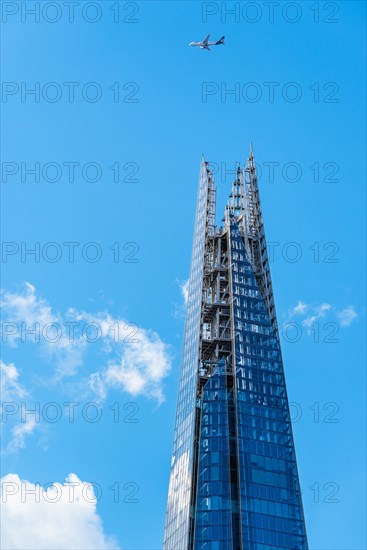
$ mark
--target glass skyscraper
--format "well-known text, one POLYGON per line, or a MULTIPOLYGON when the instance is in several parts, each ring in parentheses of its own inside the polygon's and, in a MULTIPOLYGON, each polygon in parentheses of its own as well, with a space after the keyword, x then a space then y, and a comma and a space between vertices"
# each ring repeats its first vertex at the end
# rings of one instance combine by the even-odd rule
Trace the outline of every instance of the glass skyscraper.
POLYGON ((216 188, 209 164, 203 160, 201 164, 178 399, 163 549, 168 550, 243 550, 308 549, 307 540, 277 324, 254 156, 251 149, 249 159, 243 168, 238 166, 223 221, 223 227, 216 227, 216 188))

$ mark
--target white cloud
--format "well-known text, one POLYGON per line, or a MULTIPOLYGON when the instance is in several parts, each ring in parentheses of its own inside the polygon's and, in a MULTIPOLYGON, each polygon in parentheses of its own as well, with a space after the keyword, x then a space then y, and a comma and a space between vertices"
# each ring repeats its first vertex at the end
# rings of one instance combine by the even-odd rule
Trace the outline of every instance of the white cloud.
POLYGON ((73 320, 54 312, 46 301, 38 297, 34 286, 26 281, 24 293, 16 294, 3 291, 1 305, 7 322, 3 323, 3 329, 7 330, 5 341, 14 345, 20 340, 28 342, 41 343, 48 356, 54 360, 59 371, 64 374, 74 374, 77 368, 82 364, 86 341, 80 337, 72 339, 67 331, 66 323, 73 320), (25 332, 33 329, 37 333, 34 335, 25 332))
POLYGON ((289 312, 289 316, 292 317, 296 315, 303 315, 308 309, 308 305, 301 301, 298 301, 297 305, 292 308, 289 312))
POLYGON ((11 432, 11 438, 3 453, 14 453, 25 446, 25 440, 26 436, 31 435, 36 427, 36 423, 34 419, 28 419, 24 422, 14 422, 17 417, 13 413, 19 409, 20 400, 30 396, 24 387, 19 381, 19 372, 13 363, 6 364, 0 360, 1 388, 1 411, 3 426, 2 432, 3 440, 5 435, 5 429, 8 425, 11 432))
POLYGON ((170 370, 170 361, 167 353, 165 344, 161 341, 158 335, 150 331, 140 331, 136 342, 132 342, 123 346, 120 350, 120 357, 118 362, 113 363, 111 362, 104 374, 105 384, 118 387, 134 396, 141 394, 156 398, 160 403, 164 399, 162 387, 163 378, 166 377, 170 370))
POLYGON ((2 500, 1 529, 1 547, 5 550, 115 550, 119 548, 115 540, 104 533, 102 521, 96 510, 97 499, 92 486, 86 482, 81 481, 75 474, 69 474, 64 483, 57 483, 51 484, 45 489, 37 484, 22 480, 17 474, 9 474, 1 479, 2 500))
POLYGON ((352 323, 354 319, 358 317, 357 313, 355 310, 354 306, 350 305, 352 306, 349 306, 345 309, 341 311, 337 314, 339 319, 342 326, 347 327, 352 323))
POLYGON ((353 305, 351 305, 341 311, 337 311, 335 307, 328 303, 322 303, 318 305, 307 304, 302 301, 298 301, 297 305, 292 308, 288 311, 289 319, 297 315, 305 318, 301 322, 307 329, 309 333, 313 324, 320 319, 325 317, 327 314, 331 313, 338 318, 341 326, 344 327, 348 327, 358 315, 353 305), (306 316, 307 312, 311 314, 307 318, 306 316))
POLYGON ((9 336, 11 343, 16 344, 22 337, 22 322, 28 328, 38 326, 41 335, 39 343, 55 361, 57 367, 56 374, 58 378, 75 375, 78 367, 82 364, 89 345, 98 346, 104 361, 98 371, 90 374, 86 386, 100 400, 106 399, 108 388, 117 387, 133 396, 142 395, 154 398, 160 402, 164 400, 163 381, 170 371, 171 363, 167 346, 162 341, 157 333, 137 326, 122 319, 113 317, 108 313, 92 314, 70 308, 65 315, 55 313, 46 301, 37 296, 35 287, 27 282, 25 290, 22 294, 3 293, 2 307, 8 320, 17 323, 19 329, 15 334, 9 336), (48 332, 48 338, 45 338, 45 325, 55 329, 48 332), (77 327, 73 334, 70 330, 70 323, 77 327), (56 333, 56 341, 51 341, 56 333))
POLYGON ((6 402, 25 397, 27 394, 27 392, 23 386, 18 381, 19 377, 19 373, 17 369, 13 363, 6 364, 0 359, 0 369, 1 391, 1 398, 2 402, 6 402))
POLYGON ((315 314, 307 318, 302 321, 303 325, 309 330, 313 324, 321 318, 325 317, 327 311, 331 310, 332 306, 328 303, 324 303, 314 308, 315 314))
POLYGON ((16 453, 20 449, 25 447, 25 438, 33 433, 36 428, 36 423, 35 418, 30 418, 22 422, 17 423, 11 430, 12 436, 11 440, 7 446, 6 451, 8 453, 16 453))
POLYGON ((107 367, 98 372, 92 373, 89 379, 89 386, 98 398, 103 400, 106 396, 109 387, 117 387, 133 396, 142 395, 155 398, 160 402, 164 401, 163 386, 163 381, 170 371, 171 362, 166 344, 163 343, 158 334, 153 331, 141 328, 133 323, 128 323, 123 320, 114 318, 107 314, 91 315, 84 312, 79 312, 76 317, 90 324, 94 323, 100 327, 104 347, 110 354, 114 354, 114 358, 108 361, 107 367))
POLYGON ((98 402, 104 401, 106 399, 107 395, 107 389, 105 384, 100 373, 96 372, 91 374, 88 381, 88 385, 89 389, 95 396, 98 402))

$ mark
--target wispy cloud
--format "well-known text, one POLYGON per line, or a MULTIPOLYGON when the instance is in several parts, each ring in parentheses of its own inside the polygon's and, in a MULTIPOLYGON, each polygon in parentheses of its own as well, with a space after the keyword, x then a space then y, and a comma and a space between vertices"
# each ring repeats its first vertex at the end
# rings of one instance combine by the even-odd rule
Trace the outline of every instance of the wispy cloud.
POLYGON ((307 312, 308 308, 307 304, 301 301, 297 301, 299 302, 290 310, 289 311, 289 316, 292 317, 297 315, 301 315, 307 312))
POLYGON ((12 437, 9 443, 6 448, 5 453, 17 453, 21 449, 25 447, 25 441, 26 437, 32 435, 37 426, 35 418, 29 418, 22 422, 16 423, 11 432, 12 437))
POLYGON ((90 324, 94 323, 100 327, 104 348, 112 358, 108 360, 107 367, 91 374, 89 380, 89 386, 100 400, 105 398, 109 388, 114 387, 126 392, 133 396, 143 395, 157 399, 160 404, 164 400, 163 383, 165 377, 169 374, 171 367, 171 360, 167 346, 154 331, 141 328, 136 325, 106 314, 91 315, 84 312, 79 312, 77 318, 82 319, 90 324))
POLYGON ((2 435, 4 441, 5 429, 5 425, 9 426, 10 434, 10 441, 2 451, 3 454, 14 453, 25 447, 25 443, 26 437, 32 434, 36 428, 36 423, 34 418, 29 418, 22 422, 15 422, 16 417, 12 413, 19 409, 22 400, 29 397, 29 393, 19 381, 20 375, 16 367, 13 363, 6 364, 0 360, 1 396, 1 411, 3 426, 2 435))
POLYGON ((78 367, 82 365, 86 344, 86 339, 79 336, 71 339, 67 323, 73 322, 72 316, 68 315, 64 316, 52 310, 51 306, 43 299, 37 295, 35 287, 26 281, 24 292, 20 293, 2 292, 1 306, 3 310, 4 320, 8 322, 3 324, 3 328, 6 332, 3 338, 8 343, 15 345, 20 341, 24 341, 26 330, 35 330, 34 336, 28 336, 27 341, 42 344, 42 348, 55 363, 60 373, 71 375, 75 373, 78 367))
POLYGON ((24 387, 19 381, 20 374, 17 369, 13 363, 6 364, 0 359, 0 369, 1 391, 1 398, 2 402, 6 402, 25 397, 28 393, 24 387))
POLYGON ((97 346, 103 362, 98 371, 90 374, 86 386, 101 400, 105 399, 109 388, 114 387, 126 392, 133 396, 144 395, 155 399, 160 402, 164 401, 163 382, 171 367, 171 360, 168 347, 154 331, 140 327, 123 319, 113 317, 107 312, 94 314, 69 308, 65 315, 55 311, 43 298, 39 297, 34 286, 26 282, 24 292, 19 294, 3 292, 2 306, 5 319, 17 325, 17 330, 10 329, 7 339, 11 345, 17 345, 23 338, 22 327, 29 328, 38 327, 39 338, 30 338, 30 342, 38 343, 56 365, 56 377, 60 379, 78 374, 78 367, 82 365, 88 349, 88 342, 97 346), (72 325, 73 333, 69 332, 72 325))
POLYGON ((352 306, 349 306, 345 309, 337 313, 337 315, 340 320, 340 324, 345 327, 348 327, 353 321, 355 319, 358 317, 357 313, 355 310, 354 306, 350 305, 352 306))
POLYGON ((328 303, 314 304, 308 304, 300 299, 296 305, 288 310, 288 320, 292 319, 297 316, 299 317, 302 325, 306 327, 306 328, 309 333, 313 325, 321 319, 327 317, 328 315, 332 315, 338 319, 341 326, 346 327, 350 326, 354 319, 358 317, 355 307, 351 305, 342 310, 338 311, 336 307, 328 303))
POLYGON ((323 303, 323 304, 317 306, 312 308, 312 309, 315 313, 312 315, 303 320, 302 323, 308 329, 317 321, 320 319, 325 317, 326 313, 332 309, 331 305, 327 303, 323 303))

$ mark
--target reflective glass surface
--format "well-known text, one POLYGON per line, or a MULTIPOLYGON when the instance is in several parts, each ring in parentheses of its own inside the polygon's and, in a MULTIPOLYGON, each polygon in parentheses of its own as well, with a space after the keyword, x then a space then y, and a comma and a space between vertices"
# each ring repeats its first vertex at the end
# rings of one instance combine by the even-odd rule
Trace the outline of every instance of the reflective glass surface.
MULTIPOLYGON (((226 289, 219 306, 227 308, 228 325, 225 329, 226 339, 230 342, 225 361, 212 361, 213 370, 199 378, 200 350, 204 340, 210 336, 210 319, 202 320, 204 257, 208 208, 208 184, 206 163, 202 163, 200 177, 179 388, 163 550, 308 550, 307 541, 280 345, 278 337, 246 251, 239 225, 233 215, 229 214, 224 232, 218 234, 218 239, 223 239, 221 252, 228 260, 215 284, 226 289), (202 322, 207 335, 201 340, 202 322)), ((269 267, 261 260, 261 269, 265 270, 269 267)))
POLYGON ((167 508, 163 549, 168 550, 183 550, 187 548, 189 532, 189 521, 193 448, 193 438, 195 418, 196 388, 199 357, 199 347, 203 270, 208 185, 206 163, 202 163, 200 172, 198 196, 189 285, 182 358, 181 363, 179 389, 174 438, 167 508))
POLYGON ((230 231, 230 239, 234 317, 238 439, 241 506, 242 547, 251 550, 280 549, 307 549, 307 544, 290 417, 279 342, 273 329, 250 263, 247 258, 244 245, 237 224, 232 220, 230 231))
POLYGON ((224 362, 221 362, 216 368, 211 377, 207 382, 204 388, 201 407, 202 411, 200 438, 198 487, 197 492, 195 541, 194 550, 226 550, 231 548, 231 503, 230 470, 229 423, 228 407, 233 401, 233 391, 227 387, 224 362))

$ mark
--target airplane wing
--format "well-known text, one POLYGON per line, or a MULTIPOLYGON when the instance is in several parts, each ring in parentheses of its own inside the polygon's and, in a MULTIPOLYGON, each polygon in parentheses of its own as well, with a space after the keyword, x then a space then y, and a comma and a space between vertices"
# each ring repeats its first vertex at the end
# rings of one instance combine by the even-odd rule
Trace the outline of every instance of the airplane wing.
POLYGON ((203 40, 203 44, 206 45, 207 45, 210 35, 209 33, 206 38, 203 40))

